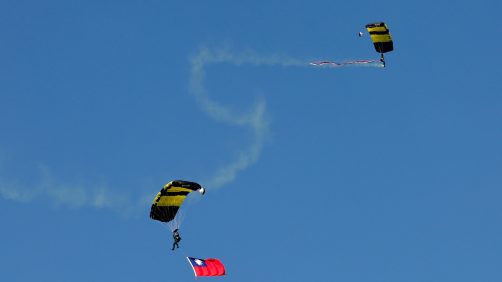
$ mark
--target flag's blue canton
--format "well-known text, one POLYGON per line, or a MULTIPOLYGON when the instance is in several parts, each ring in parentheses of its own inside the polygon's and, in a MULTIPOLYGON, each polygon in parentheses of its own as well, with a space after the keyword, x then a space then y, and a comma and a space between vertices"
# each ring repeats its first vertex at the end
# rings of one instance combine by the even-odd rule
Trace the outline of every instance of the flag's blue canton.
POLYGON ((194 266, 205 267, 207 266, 204 260, 196 258, 189 257, 189 259, 190 263, 194 266))

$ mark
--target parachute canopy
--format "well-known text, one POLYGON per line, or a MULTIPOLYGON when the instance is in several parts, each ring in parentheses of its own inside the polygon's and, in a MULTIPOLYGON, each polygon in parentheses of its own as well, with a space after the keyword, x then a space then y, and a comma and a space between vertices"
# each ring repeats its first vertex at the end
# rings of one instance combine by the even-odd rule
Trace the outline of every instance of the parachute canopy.
POLYGON ((205 189, 200 185, 198 183, 180 180, 174 180, 165 185, 156 196, 151 207, 150 218, 163 222, 168 222, 174 219, 180 207, 187 196, 190 192, 197 191, 203 195, 205 193, 205 189))
POLYGON ((371 23, 366 25, 367 30, 370 35, 376 51, 377 52, 382 54, 393 50, 393 43, 391 35, 387 26, 384 22, 378 22, 376 23, 371 23))

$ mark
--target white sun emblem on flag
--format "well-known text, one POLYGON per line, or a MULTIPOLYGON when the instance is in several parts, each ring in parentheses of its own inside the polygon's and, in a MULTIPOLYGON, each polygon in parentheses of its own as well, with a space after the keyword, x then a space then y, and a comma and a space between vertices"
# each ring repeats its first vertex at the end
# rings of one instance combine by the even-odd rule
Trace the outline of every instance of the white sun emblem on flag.
POLYGON ((194 260, 197 265, 202 265, 203 263, 204 262, 198 259, 196 259, 194 260))

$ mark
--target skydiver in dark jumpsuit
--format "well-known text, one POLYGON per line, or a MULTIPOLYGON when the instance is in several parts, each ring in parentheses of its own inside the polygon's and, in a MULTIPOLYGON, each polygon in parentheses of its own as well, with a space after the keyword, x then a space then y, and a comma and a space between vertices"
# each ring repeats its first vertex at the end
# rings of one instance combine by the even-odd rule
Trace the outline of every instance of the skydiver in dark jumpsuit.
POLYGON ((175 247, 178 248, 179 248, 179 244, 178 244, 181 240, 180 233, 179 235, 178 229, 176 229, 174 230, 172 235, 174 240, 172 249, 174 252, 175 247))
POLYGON ((383 66, 384 68, 386 64, 385 61, 383 53, 381 53, 380 63, 381 61, 383 65, 383 66))

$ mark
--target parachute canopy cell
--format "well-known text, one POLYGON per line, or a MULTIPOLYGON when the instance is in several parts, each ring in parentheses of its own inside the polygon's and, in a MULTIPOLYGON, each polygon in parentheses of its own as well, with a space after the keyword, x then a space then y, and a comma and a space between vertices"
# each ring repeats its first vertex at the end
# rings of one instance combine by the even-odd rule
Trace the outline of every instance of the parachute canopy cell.
POLYGON ((391 35, 389 30, 387 26, 384 22, 378 22, 376 23, 371 23, 366 25, 366 28, 371 37, 371 39, 374 45, 376 52, 380 53, 384 53, 389 52, 393 50, 393 43, 391 35))
POLYGON ((198 183, 180 180, 174 180, 165 185, 156 196, 151 207, 150 218, 163 222, 168 222, 174 219, 180 207, 188 194, 194 191, 198 191, 199 193, 204 194, 205 192, 204 188, 200 185, 198 183))

